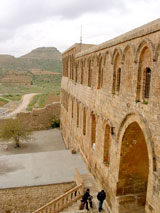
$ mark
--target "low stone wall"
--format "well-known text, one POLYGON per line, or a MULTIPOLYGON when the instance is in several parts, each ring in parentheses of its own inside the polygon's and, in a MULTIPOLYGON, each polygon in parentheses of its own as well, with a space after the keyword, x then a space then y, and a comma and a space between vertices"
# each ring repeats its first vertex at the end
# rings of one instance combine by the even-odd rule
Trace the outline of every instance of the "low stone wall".
MULTIPOLYGON (((53 103, 48 105, 45 107, 41 109, 33 109, 33 111, 31 112, 21 112, 17 114, 17 117, 20 121, 22 123, 32 130, 40 130, 47 129, 51 127, 51 123, 55 120, 60 120, 60 103, 58 102, 53 102, 53 103)), ((0 128, 2 127, 7 120, 8 119, 0 119, 0 128)))
POLYGON ((0 205, 0 213, 31 213, 42 206, 46 204, 50 201, 56 198, 72 188, 76 186, 75 182, 71 182, 69 183, 65 183, 50 185, 43 186, 25 187, 19 188, 1 189, 0 192, 0 200, 1 198, 0 205))

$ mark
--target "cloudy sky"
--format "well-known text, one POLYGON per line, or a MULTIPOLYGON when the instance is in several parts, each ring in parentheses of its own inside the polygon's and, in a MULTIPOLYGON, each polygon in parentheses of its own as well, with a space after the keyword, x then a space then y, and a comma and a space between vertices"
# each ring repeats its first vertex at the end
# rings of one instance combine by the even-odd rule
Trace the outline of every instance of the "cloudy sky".
POLYGON ((80 41, 80 38, 81 24, 82 26, 83 43, 89 43, 98 44, 115 37, 137 27, 159 18, 160 12, 160 0, 0 0, 0 54, 11 54, 15 56, 20 56, 30 51, 35 48, 45 46, 55 46, 62 52, 72 44, 80 41))

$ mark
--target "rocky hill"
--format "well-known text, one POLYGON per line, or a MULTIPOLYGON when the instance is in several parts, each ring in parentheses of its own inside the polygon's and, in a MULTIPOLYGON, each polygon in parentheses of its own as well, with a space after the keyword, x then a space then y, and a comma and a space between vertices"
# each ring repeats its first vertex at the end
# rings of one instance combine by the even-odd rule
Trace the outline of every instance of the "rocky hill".
POLYGON ((29 72, 33 69, 46 70, 54 72, 58 72, 61 73, 62 63, 61 57, 61 53, 54 47, 41 47, 31 51, 31 52, 23 56, 17 58, 13 56, 7 55, 0 55, 0 75, 7 74, 8 71, 20 71, 29 72))

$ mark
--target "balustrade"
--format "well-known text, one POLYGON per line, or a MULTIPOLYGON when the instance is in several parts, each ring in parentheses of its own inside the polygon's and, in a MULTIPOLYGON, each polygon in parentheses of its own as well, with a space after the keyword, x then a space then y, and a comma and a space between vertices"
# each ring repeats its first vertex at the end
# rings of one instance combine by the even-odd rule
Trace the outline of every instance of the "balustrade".
POLYGON ((77 186, 70 190, 64 194, 60 196, 52 201, 33 212, 34 213, 56 213, 62 210, 70 205, 74 202, 78 200, 83 194, 83 185, 81 184, 77 186))

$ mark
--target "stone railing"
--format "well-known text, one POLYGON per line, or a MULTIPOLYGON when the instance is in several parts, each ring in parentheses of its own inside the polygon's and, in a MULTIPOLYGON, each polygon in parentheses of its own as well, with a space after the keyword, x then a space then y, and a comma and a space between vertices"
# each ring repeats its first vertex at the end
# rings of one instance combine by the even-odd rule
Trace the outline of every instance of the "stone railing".
POLYGON ((81 198, 84 192, 83 183, 82 177, 81 176, 77 168, 76 171, 75 179, 77 186, 70 190, 65 193, 52 201, 51 201, 45 205, 41 207, 32 213, 56 213, 62 210, 70 205, 76 201, 80 198, 81 198))
POLYGON ((72 189, 64 194, 60 196, 54 200, 48 203, 42 207, 33 212, 34 213, 56 213, 62 210, 70 205, 74 202, 78 200, 82 195, 83 193, 83 189, 82 185, 78 185, 80 186, 77 186, 72 189))

